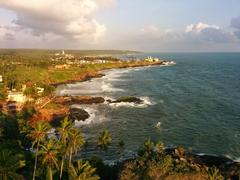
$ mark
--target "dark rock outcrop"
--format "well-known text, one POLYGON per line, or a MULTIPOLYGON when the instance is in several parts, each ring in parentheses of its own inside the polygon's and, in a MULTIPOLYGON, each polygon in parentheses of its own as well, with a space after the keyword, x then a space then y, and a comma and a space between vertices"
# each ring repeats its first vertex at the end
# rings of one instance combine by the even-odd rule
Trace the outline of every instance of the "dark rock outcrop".
POLYGON ((71 102, 75 104, 97 104, 104 103, 105 101, 105 99, 101 97, 96 97, 86 96, 83 96, 79 97, 73 97, 71 98, 71 102))
POLYGON ((144 101, 139 98, 131 96, 127 96, 125 97, 121 97, 118 99, 113 101, 111 100, 107 100, 107 102, 112 103, 119 103, 123 102, 132 103, 139 104, 144 103, 142 102, 144 101))
POLYGON ((85 109, 75 108, 71 108, 70 111, 70 116, 69 114, 70 119, 74 120, 83 121, 84 121, 90 117, 90 116, 87 111, 83 110, 85 109))

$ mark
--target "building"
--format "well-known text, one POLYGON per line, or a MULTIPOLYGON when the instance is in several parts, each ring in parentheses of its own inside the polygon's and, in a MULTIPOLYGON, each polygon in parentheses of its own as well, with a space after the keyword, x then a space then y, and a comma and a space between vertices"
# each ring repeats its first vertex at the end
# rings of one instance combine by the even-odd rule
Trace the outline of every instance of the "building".
POLYGON ((24 92, 16 92, 10 91, 8 95, 8 101, 13 101, 17 103, 24 104, 26 102, 27 98, 23 93, 24 92))
POLYGON ((45 89, 40 87, 36 87, 36 89, 38 94, 42 94, 43 93, 45 89))
POLYGON ((64 65, 55 65, 55 69, 69 69, 71 66, 67 64, 62 64, 64 65))
POLYGON ((3 78, 1 74, 0 76, 0 83, 4 82, 3 81, 3 78))
POLYGON ((145 61, 152 62, 155 60, 151 57, 147 57, 145 60, 145 61))

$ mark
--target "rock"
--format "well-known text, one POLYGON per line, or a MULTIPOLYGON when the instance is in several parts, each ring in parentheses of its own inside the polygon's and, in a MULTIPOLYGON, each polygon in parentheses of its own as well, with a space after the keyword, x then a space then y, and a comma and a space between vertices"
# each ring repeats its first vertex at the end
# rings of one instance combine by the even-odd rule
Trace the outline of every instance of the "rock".
POLYGON ((110 100, 107 100, 107 102, 112 103, 119 103, 123 102, 132 103, 139 104, 143 103, 143 99, 142 101, 140 98, 129 96, 123 96, 125 97, 120 97, 120 98, 114 101, 110 100))
POLYGON ((71 103, 72 98, 69 96, 60 96, 56 97, 53 101, 55 102, 53 103, 64 105, 70 105, 71 103))
POLYGON ((73 97, 71 98, 71 102, 74 104, 97 104, 104 103, 105 101, 105 99, 101 97, 96 97, 86 96, 83 96, 79 97, 73 97))
POLYGON ((97 97, 85 96, 62 96, 64 97, 59 96, 61 97, 56 97, 54 101, 54 103, 64 105, 82 104, 97 104, 104 103, 105 101, 105 99, 101 97, 97 97))
POLYGON ((69 114, 70 119, 74 120, 83 121, 84 121, 90 117, 90 116, 87 111, 83 110, 85 109, 75 108, 71 108, 70 111, 70 116, 69 114))

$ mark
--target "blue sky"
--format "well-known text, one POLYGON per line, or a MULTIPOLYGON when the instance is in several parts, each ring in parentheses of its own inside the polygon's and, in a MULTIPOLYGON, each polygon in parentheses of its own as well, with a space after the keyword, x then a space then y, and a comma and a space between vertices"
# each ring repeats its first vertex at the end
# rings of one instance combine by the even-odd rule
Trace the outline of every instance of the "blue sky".
POLYGON ((127 0, 70 0, 66 1, 60 0, 10 0, 6 1, 0 0, 0 47, 5 48, 52 48, 97 49, 126 49, 146 51, 162 51, 166 52, 191 51, 240 51, 240 0, 127 0))

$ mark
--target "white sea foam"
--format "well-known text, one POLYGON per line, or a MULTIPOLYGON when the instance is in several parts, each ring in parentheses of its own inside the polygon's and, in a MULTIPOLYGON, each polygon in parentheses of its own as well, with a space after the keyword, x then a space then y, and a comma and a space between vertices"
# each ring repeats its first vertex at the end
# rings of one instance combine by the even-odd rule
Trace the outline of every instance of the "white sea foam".
POLYGON ((115 89, 111 83, 102 82, 101 88, 102 90, 102 92, 111 92, 124 91, 123 89, 116 88, 115 89))
POLYGON ((81 121, 75 120, 75 126, 79 127, 89 125, 95 124, 103 122, 107 118, 103 115, 105 114, 100 113, 97 108, 91 107, 91 108, 89 107, 77 105, 75 105, 71 107, 79 108, 83 108, 90 116, 89 118, 84 121, 81 121))

